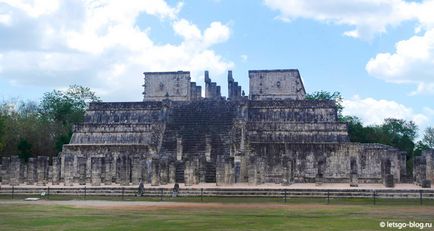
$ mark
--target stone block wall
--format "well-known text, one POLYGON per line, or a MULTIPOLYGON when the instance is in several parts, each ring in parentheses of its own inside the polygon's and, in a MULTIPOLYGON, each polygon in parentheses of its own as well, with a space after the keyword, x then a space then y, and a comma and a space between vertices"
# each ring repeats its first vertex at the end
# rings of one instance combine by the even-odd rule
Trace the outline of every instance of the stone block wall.
POLYGON ((253 70, 249 71, 249 88, 250 94, 249 98, 252 100, 280 100, 284 99, 299 100, 304 99, 306 93, 298 70, 294 69, 289 69, 285 70, 253 70))

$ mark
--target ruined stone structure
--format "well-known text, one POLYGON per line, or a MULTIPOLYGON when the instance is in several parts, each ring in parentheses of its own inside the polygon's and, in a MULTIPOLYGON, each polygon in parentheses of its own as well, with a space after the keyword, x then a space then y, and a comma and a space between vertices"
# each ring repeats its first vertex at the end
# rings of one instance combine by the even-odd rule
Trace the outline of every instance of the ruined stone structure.
MULTIPOLYGON (((24 179, 27 184, 45 184, 48 180, 57 185, 62 181, 64 185, 81 184, 104 185, 117 184, 124 185, 137 184, 141 179, 152 185, 161 185, 178 182, 188 186, 204 182, 220 185, 244 182, 255 185, 270 183, 288 185, 294 182, 309 182, 319 184, 330 182, 347 183, 354 187, 363 182, 382 183, 389 187, 400 182, 401 176, 406 176, 406 164, 405 153, 387 145, 350 143, 346 124, 338 121, 335 101, 305 100, 305 89, 298 70, 262 70, 249 71, 250 93, 247 97, 232 76, 232 71, 228 72, 228 99, 221 96, 221 88, 205 73, 205 98, 201 96, 201 87, 190 81, 190 72, 145 72, 144 97, 142 102, 125 102, 91 103, 86 113, 84 122, 76 125, 70 144, 64 145, 63 150, 50 166, 46 158, 30 159, 27 165, 20 164, 18 158, 3 158, 1 171, 3 183, 16 184, 24 179)), ((424 178, 434 177, 431 152, 429 163, 426 168, 430 175, 424 178)))

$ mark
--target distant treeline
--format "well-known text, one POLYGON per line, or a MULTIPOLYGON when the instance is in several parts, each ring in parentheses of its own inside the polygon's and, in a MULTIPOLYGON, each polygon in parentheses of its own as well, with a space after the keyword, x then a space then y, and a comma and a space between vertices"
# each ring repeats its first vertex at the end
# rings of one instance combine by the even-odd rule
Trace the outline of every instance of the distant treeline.
POLYGON ((0 156, 19 155, 22 159, 26 160, 30 157, 39 155, 54 156, 58 154, 62 149, 62 145, 69 142, 72 135, 73 124, 78 123, 83 121, 85 111, 89 102, 101 100, 89 88, 75 85, 64 91, 55 90, 44 94, 40 102, 9 100, 0 103, 0 156))

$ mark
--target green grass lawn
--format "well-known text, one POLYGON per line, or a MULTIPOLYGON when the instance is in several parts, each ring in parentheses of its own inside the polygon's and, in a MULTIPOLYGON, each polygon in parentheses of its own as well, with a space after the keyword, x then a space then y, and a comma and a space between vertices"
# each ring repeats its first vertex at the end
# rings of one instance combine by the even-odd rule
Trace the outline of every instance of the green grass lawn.
POLYGON ((5 204, 0 203, 0 230, 393 230, 379 227, 380 221, 389 221, 406 222, 410 221, 423 222, 434 222, 434 207, 430 205, 410 205, 403 203, 394 202, 390 204, 385 203, 375 206, 360 202, 352 203, 348 202, 326 204, 322 201, 309 201, 305 198, 290 200, 286 204, 281 202, 260 200, 253 202, 251 198, 246 201, 235 198, 225 198, 216 203, 219 198, 214 198, 214 202, 202 203, 198 202, 188 203, 189 206, 177 206, 175 202, 173 207, 156 207, 150 208, 145 206, 123 207, 77 207, 61 205, 5 204))

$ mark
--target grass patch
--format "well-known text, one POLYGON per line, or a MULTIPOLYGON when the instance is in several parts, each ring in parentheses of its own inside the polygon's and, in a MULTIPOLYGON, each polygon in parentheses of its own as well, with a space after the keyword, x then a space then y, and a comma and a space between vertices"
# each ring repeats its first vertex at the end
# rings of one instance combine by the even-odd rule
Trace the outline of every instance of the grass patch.
POLYGON ((157 207, 152 209, 146 208, 146 205, 126 208, 109 208, 105 207, 97 208, 78 208, 70 206, 58 205, 12 204, 0 203, 0 230, 136 230, 384 230, 379 227, 379 221, 391 221, 406 222, 410 221, 423 222, 434 222, 434 210, 428 206, 400 205, 395 203, 376 205, 338 203, 327 205, 323 201, 319 202, 311 201, 306 205, 306 198, 289 200, 286 204, 261 200, 252 203, 251 197, 241 201, 237 198, 213 198, 224 204, 206 203, 194 203, 205 206, 179 207, 157 207))

